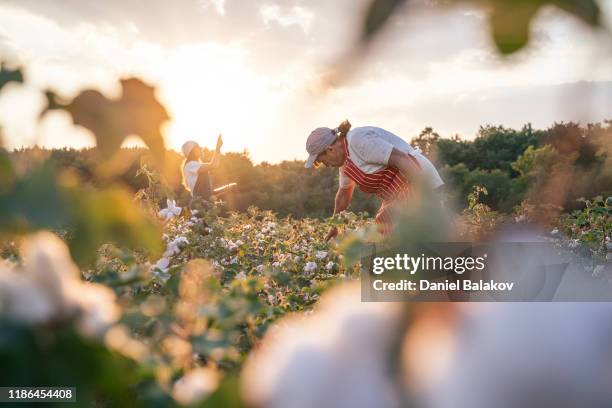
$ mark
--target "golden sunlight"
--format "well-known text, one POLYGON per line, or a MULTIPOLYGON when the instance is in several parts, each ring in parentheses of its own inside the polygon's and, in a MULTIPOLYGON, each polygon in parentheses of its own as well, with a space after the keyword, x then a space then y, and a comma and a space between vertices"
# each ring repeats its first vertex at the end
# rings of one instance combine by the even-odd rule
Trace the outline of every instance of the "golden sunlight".
POLYGON ((178 148, 185 140, 195 140, 203 146, 212 147, 218 134, 223 133, 227 150, 242 150, 249 143, 248 138, 252 138, 265 132, 278 103, 278 95, 274 92, 268 79, 253 72, 245 63, 246 55, 242 50, 232 47, 191 45, 179 47, 172 52, 163 72, 160 72, 160 97, 169 109, 172 118, 166 128, 166 141, 170 147, 178 148))

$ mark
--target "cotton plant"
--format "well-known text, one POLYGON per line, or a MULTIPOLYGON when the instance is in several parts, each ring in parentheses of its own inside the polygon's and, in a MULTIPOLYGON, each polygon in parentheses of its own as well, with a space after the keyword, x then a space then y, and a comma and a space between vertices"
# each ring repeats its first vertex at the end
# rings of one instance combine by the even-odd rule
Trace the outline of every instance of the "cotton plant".
POLYGON ((159 211, 158 215, 162 218, 166 220, 170 220, 171 219, 179 216, 181 212, 182 208, 177 206, 175 200, 166 199, 166 204, 167 202, 167 207, 159 211))

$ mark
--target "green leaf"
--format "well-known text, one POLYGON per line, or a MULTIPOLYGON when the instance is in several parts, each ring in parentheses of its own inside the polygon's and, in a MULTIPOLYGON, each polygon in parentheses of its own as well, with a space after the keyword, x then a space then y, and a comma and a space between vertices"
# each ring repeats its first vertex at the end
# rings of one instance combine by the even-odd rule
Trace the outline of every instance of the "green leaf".
POLYGON ((23 83, 23 75, 20 69, 12 70, 8 69, 7 70, 3 62, 0 66, 0 91, 7 84, 11 82, 23 83))
POLYGON ((498 1, 494 5, 490 15, 489 21, 492 38, 499 52, 503 54, 511 54, 521 49, 528 43, 530 36, 530 23, 542 3, 534 1, 517 0, 512 2, 506 1, 498 1))
POLYGON ((164 141, 159 129, 162 124, 169 119, 168 113, 155 96, 155 89, 136 78, 121 79, 122 95, 118 100, 108 99, 97 90, 85 90, 68 103, 62 103, 52 91, 46 91, 47 105, 41 116, 51 110, 62 109, 69 113, 72 117, 74 124, 85 127, 94 133, 99 151, 101 160, 109 160, 118 149, 126 138, 131 135, 138 135, 151 150, 159 162, 163 162, 165 155, 164 141))
MULTIPOLYGON (((466 0, 469 2, 483 4, 490 10, 489 22, 491 36, 500 54, 511 54, 521 49, 530 41, 530 25, 533 18, 540 8, 545 5, 553 5, 573 15, 592 27, 601 26, 601 10, 596 1, 591 0, 466 0)), ((361 33, 362 43, 366 43, 382 28, 406 0, 372 0, 365 17, 361 33)), ((438 2, 442 5, 465 2, 466 1, 455 0, 451 2, 438 2)))
POLYGON ((21 234, 42 229, 64 230, 68 232, 68 242, 73 258, 82 265, 92 262, 100 245, 107 242, 114 242, 122 246, 148 250, 154 257, 161 252, 161 230, 136 204, 128 192, 115 188, 110 188, 100 191, 81 187, 73 180, 59 180, 53 162, 47 161, 21 179, 16 181, 10 189, 0 190, 0 233, 11 234, 21 234))
POLYGON ((365 18, 362 35, 362 41, 368 41, 373 35, 377 33, 388 20, 405 0, 375 0, 371 2, 365 18))
POLYGON ((361 259, 366 253, 368 246, 364 239, 356 234, 351 234, 345 238, 341 241, 338 250, 344 254, 347 267, 349 267, 353 265, 361 259))
POLYGON ((142 249, 149 251, 153 257, 159 256, 162 248, 160 239, 161 233, 157 225, 142 212, 127 192, 116 188, 111 188, 100 191, 75 188, 69 192, 72 214, 72 222, 74 231, 68 239, 68 243, 74 258, 79 264, 89 264, 95 259, 96 249, 105 242, 113 242, 120 246, 142 249))
POLYGON ((0 192, 0 233, 9 233, 18 234, 40 229, 58 229, 68 224, 70 219, 68 204, 57 183, 55 172, 55 168, 52 163, 47 162, 42 165, 15 182, 12 188, 0 192))

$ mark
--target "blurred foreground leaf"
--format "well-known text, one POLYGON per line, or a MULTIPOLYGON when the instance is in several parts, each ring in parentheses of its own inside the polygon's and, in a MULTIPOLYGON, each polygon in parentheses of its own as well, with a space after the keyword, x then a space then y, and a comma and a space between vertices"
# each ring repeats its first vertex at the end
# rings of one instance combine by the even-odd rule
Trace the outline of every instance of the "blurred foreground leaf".
POLYGON ((118 100, 109 99, 96 90, 86 90, 82 92, 69 102, 64 103, 51 91, 47 91, 47 108, 42 112, 41 116, 50 110, 61 109, 69 113, 72 117, 74 124, 84 127, 92 131, 95 136, 102 160, 108 160, 119 149, 125 138, 131 135, 138 135, 151 150, 159 162, 163 161, 165 154, 164 141, 159 129, 162 123, 169 119, 168 113, 157 99, 154 93, 156 89, 135 78, 121 79, 122 95, 118 100))
MULTIPOLYGON (((529 42, 530 34, 530 26, 533 18, 543 6, 555 6, 567 12, 592 27, 598 27, 601 23, 601 10, 595 0, 455 0, 436 3, 442 6, 451 4, 470 3, 481 5, 488 11, 491 36, 500 54, 511 54, 523 48, 529 42)), ((403 4, 406 0, 372 0, 365 16, 362 28, 361 45, 367 44, 371 39, 389 20, 399 9, 399 5, 403 4)))
POLYGON ((398 8, 399 5, 403 4, 406 0, 373 0, 370 5, 365 18, 362 36, 364 41, 370 38, 379 31, 398 8))
POLYGON ((23 83, 23 75, 20 69, 13 70, 7 69, 3 63, 0 67, 0 91, 7 83, 11 82, 23 83))
POLYGON ((103 243, 111 241, 132 248, 143 248, 157 255, 161 251, 160 232, 156 224, 143 213, 127 192, 116 188, 111 188, 100 191, 82 187, 75 181, 57 176, 54 165, 50 162, 45 163, 17 181, 11 187, 0 190, 0 234, 20 234, 42 229, 64 230, 67 234, 67 240, 73 257, 81 266, 94 260, 97 248, 103 243))
POLYGON ((142 402, 134 387, 145 377, 136 363, 111 351, 95 341, 81 337, 69 327, 58 327, 54 330, 28 328, 6 322, 0 322, 0 382, 8 386, 35 386, 77 387, 77 402, 70 405, 82 407, 91 406, 95 402, 94 406, 148 406, 152 401, 142 402))

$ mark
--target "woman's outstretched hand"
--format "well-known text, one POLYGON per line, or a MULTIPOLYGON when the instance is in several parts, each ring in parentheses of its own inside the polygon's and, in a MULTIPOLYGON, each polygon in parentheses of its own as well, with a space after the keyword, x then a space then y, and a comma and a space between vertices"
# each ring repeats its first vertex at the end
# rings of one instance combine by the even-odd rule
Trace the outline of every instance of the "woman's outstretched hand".
POLYGON ((216 150, 219 152, 223 144, 222 136, 220 133, 217 139, 216 146, 216 150))

